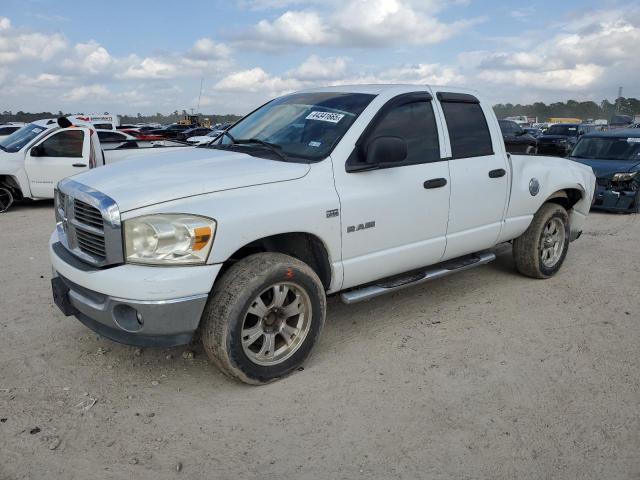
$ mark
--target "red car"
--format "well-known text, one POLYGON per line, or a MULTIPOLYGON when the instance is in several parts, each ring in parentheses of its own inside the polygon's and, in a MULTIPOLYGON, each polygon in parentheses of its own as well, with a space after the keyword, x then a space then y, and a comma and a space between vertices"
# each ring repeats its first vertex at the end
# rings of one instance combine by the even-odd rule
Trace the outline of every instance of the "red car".
POLYGON ((136 129, 130 128, 132 129, 121 129, 117 131, 119 131, 133 136, 140 140, 145 141, 153 141, 162 140, 165 138, 161 135, 153 134, 147 134, 136 129))

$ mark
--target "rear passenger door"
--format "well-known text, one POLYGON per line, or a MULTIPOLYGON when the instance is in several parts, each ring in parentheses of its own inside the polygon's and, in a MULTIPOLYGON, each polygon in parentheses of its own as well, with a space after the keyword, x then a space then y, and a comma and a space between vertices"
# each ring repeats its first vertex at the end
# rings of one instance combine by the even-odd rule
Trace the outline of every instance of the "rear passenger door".
POLYGON ((450 154, 449 166, 451 179, 451 195, 445 259, 456 257, 491 247, 496 243, 501 229, 508 195, 510 180, 506 154, 499 130, 496 125, 489 126, 487 119, 493 119, 491 112, 485 112, 484 107, 475 96, 467 94, 439 92, 437 96, 446 125, 448 135, 450 154), (495 132, 492 137, 491 130, 495 132))
POLYGON ((342 233, 344 280, 343 289, 367 282, 438 262, 444 253, 449 203, 449 174, 447 161, 441 158, 441 127, 437 122, 430 95, 426 91, 398 95, 383 106, 362 133, 346 164, 334 164, 335 184, 340 198, 342 233), (366 171, 358 171, 357 166, 361 166, 368 147, 374 139, 380 137, 397 137, 406 141, 407 155, 404 161, 366 171))

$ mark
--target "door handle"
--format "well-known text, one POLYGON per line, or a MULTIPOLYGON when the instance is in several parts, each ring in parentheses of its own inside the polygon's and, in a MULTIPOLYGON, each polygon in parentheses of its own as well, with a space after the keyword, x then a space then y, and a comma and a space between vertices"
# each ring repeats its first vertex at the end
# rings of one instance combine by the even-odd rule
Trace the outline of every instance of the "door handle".
POLYGON ((506 173, 507 172, 503 169, 496 169, 495 170, 491 170, 488 174, 489 178, 496 178, 503 177, 506 173))
POLYGON ((423 185, 425 189, 430 189, 439 188, 444 186, 447 184, 447 180, 444 178, 434 178, 436 179, 432 179, 425 181, 423 185))
POLYGON ((87 165, 88 164, 80 163, 75 163, 71 166, 80 168, 82 167, 86 167, 87 165))

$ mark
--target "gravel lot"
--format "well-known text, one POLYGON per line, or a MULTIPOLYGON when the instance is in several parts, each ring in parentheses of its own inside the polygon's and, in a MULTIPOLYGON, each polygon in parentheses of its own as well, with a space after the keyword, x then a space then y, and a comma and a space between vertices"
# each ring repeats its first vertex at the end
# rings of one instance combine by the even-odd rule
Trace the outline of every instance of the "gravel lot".
POLYGON ((193 358, 183 358, 186 348, 141 351, 98 338, 73 318, 65 318, 51 302, 50 273, 46 244, 54 223, 51 203, 21 205, 0 216, 0 479, 258 478, 263 479, 350 478, 492 478, 640 479, 640 216, 591 214, 585 235, 573 245, 560 275, 542 282, 516 275, 507 246, 494 264, 355 306, 342 305, 336 297, 329 300, 327 325, 317 350, 301 372, 267 387, 248 387, 226 379, 210 365, 198 347, 193 358))

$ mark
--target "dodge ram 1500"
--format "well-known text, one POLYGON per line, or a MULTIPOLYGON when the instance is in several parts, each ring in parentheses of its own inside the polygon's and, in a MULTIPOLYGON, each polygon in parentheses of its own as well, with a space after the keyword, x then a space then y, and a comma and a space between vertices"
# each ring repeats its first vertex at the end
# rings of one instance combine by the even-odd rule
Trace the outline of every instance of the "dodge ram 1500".
POLYGON ((497 244, 512 241, 516 269, 532 278, 549 278, 560 270, 571 242, 580 235, 592 202, 596 180, 591 168, 560 158, 508 155, 492 108, 473 91, 445 87, 361 85, 314 89, 283 96, 260 106, 207 146, 168 150, 84 173, 58 183, 55 199, 57 226, 49 242, 54 274, 52 285, 55 302, 66 315, 75 315, 84 325, 115 341, 138 346, 172 346, 189 343, 197 330, 209 357, 227 374, 253 385, 272 381, 294 370, 306 359, 319 337, 326 315, 326 294, 340 294, 344 303, 358 302, 490 262, 497 244))

